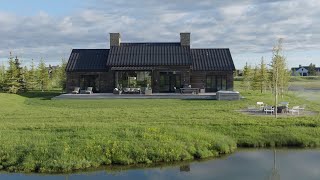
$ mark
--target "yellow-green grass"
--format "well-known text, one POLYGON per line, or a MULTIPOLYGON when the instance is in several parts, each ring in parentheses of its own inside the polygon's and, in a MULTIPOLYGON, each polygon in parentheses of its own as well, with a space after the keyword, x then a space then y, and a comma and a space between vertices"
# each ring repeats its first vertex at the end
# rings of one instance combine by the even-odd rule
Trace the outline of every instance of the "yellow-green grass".
POLYGON ((271 116, 263 116, 259 117, 243 114, 237 110, 242 109, 261 101, 272 104, 273 100, 272 94, 261 94, 257 92, 241 92, 245 99, 238 101, 192 100, 137 99, 89 100, 49 100, 57 93, 47 93, 36 92, 17 95, 0 93, 0 170, 12 171, 63 172, 112 164, 131 164, 188 160, 198 158, 214 157, 234 151, 236 147, 259 147, 282 146, 315 147, 320 146, 320 126, 319 103, 298 98, 291 92, 281 100, 289 101, 291 105, 308 104, 308 109, 318 113, 314 116, 287 117, 275 119, 271 116))

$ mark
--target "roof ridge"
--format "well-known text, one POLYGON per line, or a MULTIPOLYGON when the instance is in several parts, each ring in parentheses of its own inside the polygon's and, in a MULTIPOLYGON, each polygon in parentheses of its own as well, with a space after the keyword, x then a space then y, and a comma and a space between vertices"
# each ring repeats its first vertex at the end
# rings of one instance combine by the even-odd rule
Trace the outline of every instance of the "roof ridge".
POLYGON ((109 49, 102 49, 98 48, 90 49, 86 49, 76 48, 71 50, 111 50, 109 49))
POLYGON ((122 43, 127 44, 155 44, 159 43, 164 44, 170 44, 171 43, 180 44, 180 42, 122 42, 119 44, 124 44, 122 43))
POLYGON ((223 50, 228 49, 230 50, 230 48, 189 48, 192 50, 212 50, 210 49, 214 50, 218 50, 221 49, 223 50))

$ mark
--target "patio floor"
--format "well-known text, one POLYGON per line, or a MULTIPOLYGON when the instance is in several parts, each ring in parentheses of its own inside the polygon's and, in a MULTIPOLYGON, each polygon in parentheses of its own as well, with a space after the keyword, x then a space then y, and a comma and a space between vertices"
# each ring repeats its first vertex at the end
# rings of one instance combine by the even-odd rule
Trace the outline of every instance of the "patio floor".
MULTIPOLYGON (((302 111, 300 111, 298 115, 298 113, 277 113, 278 117, 287 117, 304 116, 309 116, 316 115, 317 113, 312 111, 304 110, 302 111)), ((261 111, 249 111, 246 109, 241 109, 243 110, 238 110, 238 111, 243 113, 245 114, 257 116, 267 116, 274 117, 275 115, 274 113, 270 114, 272 113, 268 113, 266 114, 265 112, 261 111)))
POLYGON ((216 93, 208 93, 190 94, 170 93, 153 93, 152 95, 136 94, 124 94, 118 95, 111 93, 95 93, 91 94, 62 94, 51 99, 59 100, 60 99, 182 99, 203 100, 216 100, 216 93))

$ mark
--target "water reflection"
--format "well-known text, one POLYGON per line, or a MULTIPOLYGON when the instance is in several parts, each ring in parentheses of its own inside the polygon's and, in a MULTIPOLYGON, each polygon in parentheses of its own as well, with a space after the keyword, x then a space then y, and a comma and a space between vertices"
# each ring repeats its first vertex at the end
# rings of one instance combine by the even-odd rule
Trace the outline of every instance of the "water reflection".
POLYGON ((119 170, 110 169, 93 172, 78 173, 67 175, 37 175, 31 174, 27 175, 23 174, 8 174, 4 173, 0 174, 0 179, 13 180, 37 180, 39 179, 80 180, 99 179, 97 180, 108 179, 119 179, 123 180, 128 179, 150 179, 154 180, 163 179, 173 179, 182 180, 195 179, 199 180, 206 179, 223 179, 229 180, 239 179, 248 180, 252 179, 256 180, 275 179, 279 180, 281 174, 281 180, 309 179, 312 180, 320 179, 320 150, 285 150, 281 149, 276 151, 263 149, 248 149, 244 150, 240 150, 233 154, 222 158, 198 162, 194 162, 187 164, 168 166, 147 168, 119 170))
POLYGON ((184 165, 180 166, 180 172, 190 172, 190 165, 188 164, 189 165, 184 165))
POLYGON ((268 179, 271 180, 280 180, 280 174, 278 168, 277 170, 276 159, 276 150, 273 150, 273 155, 274 153, 273 158, 274 163, 273 161, 273 167, 271 173, 271 174, 268 179))

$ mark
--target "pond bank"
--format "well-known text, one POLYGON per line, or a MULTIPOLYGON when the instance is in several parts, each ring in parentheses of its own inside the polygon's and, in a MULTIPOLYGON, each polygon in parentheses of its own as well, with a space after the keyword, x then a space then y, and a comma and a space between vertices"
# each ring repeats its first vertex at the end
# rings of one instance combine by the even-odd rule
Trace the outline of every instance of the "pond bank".
POLYGON ((8 180, 36 180, 40 179, 77 180, 95 179, 99 180, 106 179, 137 179, 141 180, 146 179, 171 179, 175 180, 204 179, 224 179, 228 180, 237 179, 243 180, 252 179, 267 179, 271 177, 278 177, 282 179, 298 180, 303 179, 317 180, 320 175, 318 168, 320 165, 320 149, 278 149, 274 151, 271 149, 238 149, 235 153, 221 158, 203 160, 199 161, 187 162, 170 165, 162 165, 154 167, 138 168, 127 168, 124 166, 116 168, 106 168, 94 171, 83 172, 79 172, 71 174, 46 175, 44 174, 28 174, 0 173, 0 178, 8 180))

